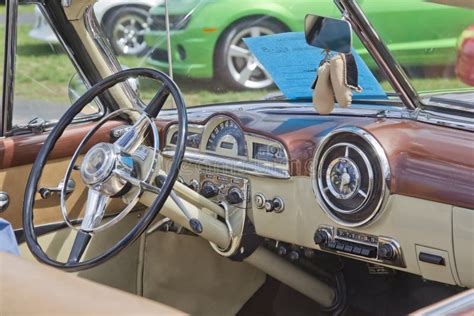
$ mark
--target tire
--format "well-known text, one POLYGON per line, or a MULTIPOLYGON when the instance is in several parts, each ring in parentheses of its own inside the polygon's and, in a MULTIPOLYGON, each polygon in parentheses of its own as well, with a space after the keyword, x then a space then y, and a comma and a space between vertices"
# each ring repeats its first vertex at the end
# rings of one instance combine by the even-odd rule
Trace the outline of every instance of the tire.
POLYGON ((112 13, 106 15, 103 20, 104 30, 114 51, 117 55, 140 56, 146 54, 149 50, 144 39, 144 35, 147 29, 147 22, 148 12, 145 8, 128 6, 124 6, 112 10, 112 13))
POLYGON ((273 82, 270 76, 256 60, 253 54, 251 54, 242 39, 246 37, 251 37, 285 32, 289 29, 282 24, 268 17, 256 17, 256 18, 241 20, 231 25, 221 36, 216 46, 214 63, 215 79, 219 82, 223 83, 226 87, 238 90, 251 89, 263 89, 272 86, 273 82))

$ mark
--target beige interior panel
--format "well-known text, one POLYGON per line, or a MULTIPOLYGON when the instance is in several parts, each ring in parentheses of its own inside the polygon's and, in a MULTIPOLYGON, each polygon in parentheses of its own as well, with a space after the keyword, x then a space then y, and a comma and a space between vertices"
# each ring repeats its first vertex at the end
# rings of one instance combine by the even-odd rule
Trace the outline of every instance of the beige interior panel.
MULTIPOLYGON (((139 259, 139 241, 137 241, 109 261, 95 268, 87 270, 77 273, 79 276, 132 293, 137 293, 137 278, 139 259)), ((117 224, 106 230, 98 233, 94 236, 90 244, 85 253, 84 258, 90 258, 108 249, 136 224, 141 214, 140 212, 135 212, 130 214, 117 224)), ((63 262, 66 261, 73 243, 75 234, 71 229, 62 229, 51 233, 43 235, 38 238, 39 243, 49 256, 63 262)), ((36 261, 27 247, 26 243, 20 243, 20 256, 36 261)))
POLYGON ((453 212, 453 228, 454 248, 454 252, 457 270, 462 285, 469 287, 474 287, 474 216, 474 210, 454 207, 453 212))
MULTIPOLYGON (((421 274, 423 278, 430 280, 434 280, 440 282, 451 284, 455 284, 450 264, 443 265, 439 265, 425 262, 419 260, 419 265, 421 274)), ((421 252, 437 256, 442 257, 446 263, 450 262, 448 252, 432 248, 416 245, 416 254, 418 259, 421 252)))
MULTIPOLYGON (((24 195, 26 186, 32 165, 30 164, 0 170, 0 191, 6 192, 10 198, 10 203, 6 211, 0 213, 0 216, 11 223, 14 229, 18 229, 22 228, 22 214, 24 195)), ((34 220, 35 226, 59 222, 63 222, 63 220, 59 206, 59 195, 53 195, 47 199, 43 199, 38 192, 35 199, 34 220)), ((76 186, 74 192, 67 197, 67 208, 70 219, 74 219, 81 218, 87 196, 87 190, 80 177, 79 171, 73 171, 71 177, 75 182, 76 186)), ((70 159, 49 160, 44 169, 38 185, 38 189, 42 187, 57 187, 63 178, 70 159)), ((107 209, 108 214, 115 212, 123 207, 122 203, 119 199, 115 199, 107 209)))
MULTIPOLYGON (((427 246, 446 251, 449 256, 448 264, 454 273, 455 281, 459 283, 455 268, 453 250, 451 221, 452 207, 444 204, 397 195, 390 197, 385 209, 377 219, 371 224, 355 228, 348 228, 354 231, 393 238, 401 244, 407 268, 398 268, 411 273, 420 274, 415 248, 416 244, 427 246)), ((268 198, 281 197, 285 203, 285 210, 281 213, 268 213, 264 210, 253 207, 252 211, 257 233, 263 236, 312 248, 318 249, 313 240, 315 230, 321 225, 329 225, 335 227, 343 227, 329 218, 320 207, 313 192, 309 177, 294 177, 288 180, 272 180, 270 185, 268 180, 251 176, 252 199, 258 191, 262 193, 268 198)), ((472 248, 464 250, 472 254, 472 248)))
MULTIPOLYGON (((0 189, 8 194, 10 199, 10 204, 7 210, 1 213, 0 216, 10 222, 15 229, 22 228, 22 216, 23 200, 25 189, 32 165, 24 165, 0 170, 0 189)), ((42 199, 38 193, 35 200, 35 225, 41 225, 43 224, 63 221, 59 208, 59 199, 57 195, 51 197, 47 199, 42 199)), ((45 167, 38 188, 42 186, 49 187, 57 187, 59 183, 64 177, 64 173, 69 163, 69 159, 55 160, 49 161, 45 167)), ((73 172, 71 178, 75 181, 76 185, 74 192, 67 198, 67 205, 71 218, 77 218, 80 214, 88 194, 80 178, 79 172, 73 172)))
POLYGON ((265 274, 259 270, 245 263, 232 261, 219 255, 212 250, 208 242, 201 238, 184 235, 178 235, 171 233, 156 232, 147 236, 146 240, 143 276, 143 296, 166 304, 193 315, 235 315, 245 303, 263 283, 265 279, 265 274))

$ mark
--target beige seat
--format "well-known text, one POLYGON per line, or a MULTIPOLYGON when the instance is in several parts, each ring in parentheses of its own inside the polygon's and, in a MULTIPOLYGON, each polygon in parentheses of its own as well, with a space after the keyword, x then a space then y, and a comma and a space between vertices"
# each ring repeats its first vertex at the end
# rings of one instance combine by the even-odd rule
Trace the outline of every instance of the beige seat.
POLYGON ((53 268, 5 253, 0 252, 0 315, 115 315, 186 315, 184 313, 162 304, 109 287, 95 283, 53 268))

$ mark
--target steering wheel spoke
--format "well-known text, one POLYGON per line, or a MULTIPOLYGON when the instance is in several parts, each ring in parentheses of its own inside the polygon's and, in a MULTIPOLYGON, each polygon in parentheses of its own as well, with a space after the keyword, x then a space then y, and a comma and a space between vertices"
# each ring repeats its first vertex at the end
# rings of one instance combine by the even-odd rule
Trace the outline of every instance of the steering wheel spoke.
POLYGON ((143 141, 145 137, 149 124, 150 120, 148 116, 144 113, 140 115, 140 116, 132 127, 127 130, 120 138, 115 141, 114 145, 120 152, 128 154, 132 154, 139 146, 143 141))
POLYGON ((88 194, 85 213, 84 218, 81 225, 81 230, 88 232, 93 231, 100 223, 104 217, 106 208, 110 200, 110 197, 100 192, 93 189, 89 189, 88 194))

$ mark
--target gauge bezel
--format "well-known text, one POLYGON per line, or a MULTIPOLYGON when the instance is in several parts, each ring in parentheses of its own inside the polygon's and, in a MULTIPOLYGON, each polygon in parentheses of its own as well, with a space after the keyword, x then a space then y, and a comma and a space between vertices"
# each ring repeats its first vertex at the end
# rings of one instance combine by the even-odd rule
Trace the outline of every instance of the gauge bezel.
MULTIPOLYGON (((227 155, 218 153, 218 144, 215 144, 216 148, 213 150, 208 148, 210 143, 213 141, 216 141, 217 134, 212 138, 213 133, 223 124, 227 122, 232 125, 231 129, 237 130, 239 134, 240 134, 237 139, 235 135, 229 135, 234 138, 238 147, 235 157, 248 159, 249 153, 247 146, 246 136, 245 133, 241 127, 236 121, 229 117, 221 116, 218 120, 216 116, 212 121, 209 121, 204 130, 201 141, 201 151, 221 156, 234 156, 232 155, 227 155), (240 154, 240 145, 244 146, 242 149, 244 152, 240 154)), ((224 125, 218 132, 219 133, 227 128, 229 128, 224 125)))
MULTIPOLYGON (((388 160, 382 147, 374 137, 366 131, 357 127, 343 127, 334 130, 324 137, 317 149, 313 157, 310 175, 312 184, 312 188, 318 203, 323 211, 335 222, 346 227, 356 227, 366 225, 373 222, 383 213, 390 194, 389 186, 391 175, 388 160), (377 163, 375 167, 379 169, 382 178, 380 182, 380 195, 373 208, 368 214, 361 214, 365 217, 352 221, 347 220, 346 216, 355 216, 360 212, 349 214, 341 213, 326 203, 326 199, 321 192, 320 181, 319 182, 320 171, 319 167, 322 160, 322 156, 334 145, 344 143, 344 141, 327 146, 330 141, 342 134, 348 134, 360 138, 370 148, 377 159, 377 163)), ((361 212, 364 210, 358 210, 361 212)))

